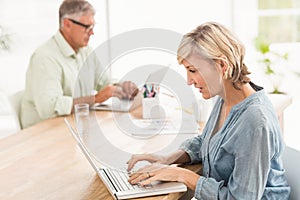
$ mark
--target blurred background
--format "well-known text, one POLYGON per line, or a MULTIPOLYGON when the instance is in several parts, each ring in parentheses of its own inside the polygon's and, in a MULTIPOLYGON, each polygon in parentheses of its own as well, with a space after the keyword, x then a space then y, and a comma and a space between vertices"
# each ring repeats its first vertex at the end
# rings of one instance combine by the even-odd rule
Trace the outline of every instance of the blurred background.
MULTIPOLYGON (((126 32, 143 28, 156 28, 174 31, 181 34, 185 34, 204 22, 209 21, 216 21, 225 25, 233 31, 246 46, 246 56, 245 61, 252 72, 251 78, 256 83, 265 87, 268 92, 274 92, 274 88, 293 97, 293 103, 285 110, 284 135, 286 143, 291 146, 300 149, 300 144, 297 140, 298 121, 296 116, 300 110, 300 64, 296 61, 300 51, 300 0, 254 0, 250 1, 242 0, 213 0, 209 1, 201 0, 125 0, 89 0, 96 9, 96 18, 95 35, 91 37, 90 45, 96 48, 113 37, 126 32)), ((0 0, 0 115, 0 136, 15 132, 18 128, 11 124, 12 119, 8 104, 10 96, 23 89, 25 85, 25 75, 31 55, 36 48, 58 31, 58 10, 62 0, 28 0, 24 1, 14 0, 0 0)), ((115 60, 110 67, 113 78, 120 79, 124 74, 138 66, 151 64, 170 65, 175 68, 185 77, 185 74, 182 67, 178 67, 176 55, 167 52, 146 49, 132 52, 115 60)))

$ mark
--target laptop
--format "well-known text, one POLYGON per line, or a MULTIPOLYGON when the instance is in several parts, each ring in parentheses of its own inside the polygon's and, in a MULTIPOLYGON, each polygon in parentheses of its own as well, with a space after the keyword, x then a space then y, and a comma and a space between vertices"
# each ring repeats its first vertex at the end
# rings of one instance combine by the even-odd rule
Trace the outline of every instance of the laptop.
POLYGON ((118 169, 105 167, 98 165, 96 161, 92 157, 88 150, 80 138, 75 130, 66 118, 63 118, 66 124, 72 135, 85 156, 99 176, 111 194, 115 199, 127 199, 166 194, 176 192, 183 192, 187 191, 187 187, 183 183, 175 182, 158 181, 154 182, 150 185, 144 186, 143 187, 136 185, 131 185, 128 181, 128 174, 126 170, 121 167, 118 169))
MULTIPOLYGON (((141 92, 140 90, 133 100, 121 99, 120 99, 116 97, 112 97, 105 101, 101 103, 97 103, 92 106, 91 109, 96 110, 103 111, 103 110, 119 112, 128 112, 138 107, 142 104, 143 94, 142 90, 141 92)), ((162 81, 166 74, 169 69, 167 67, 163 67, 156 70, 150 73, 146 79, 145 84, 153 83, 158 84, 162 81)))
POLYGON ((91 109, 95 110, 104 111, 126 112, 128 112, 135 109, 141 105, 142 103, 142 97, 140 91, 133 100, 121 99, 120 99, 116 97, 112 97, 105 101, 101 103, 97 103, 92 106, 91 109))

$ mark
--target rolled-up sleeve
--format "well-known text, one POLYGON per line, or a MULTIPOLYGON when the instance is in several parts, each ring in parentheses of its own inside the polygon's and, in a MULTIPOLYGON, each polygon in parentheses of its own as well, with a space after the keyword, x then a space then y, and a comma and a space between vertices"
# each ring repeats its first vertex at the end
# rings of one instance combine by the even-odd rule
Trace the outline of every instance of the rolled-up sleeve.
POLYGON ((189 139, 188 139, 181 144, 179 148, 180 149, 186 152, 189 156, 191 160, 191 164, 194 163, 200 163, 202 160, 200 150, 201 152, 202 143, 203 139, 203 135, 199 135, 193 138, 189 139))
POLYGON ((34 54, 32 59, 31 68, 28 72, 30 76, 28 85, 30 86, 30 91, 32 94, 33 99, 35 103, 36 109, 41 119, 45 119, 61 115, 67 115, 71 113, 73 102, 73 98, 69 95, 65 95, 63 89, 64 76, 62 76, 62 68, 59 67, 55 61, 49 58, 41 57, 37 54, 34 54))
POLYGON ((55 109, 54 109, 57 114, 61 116, 62 115, 67 115, 71 113, 73 102, 73 98, 69 96, 61 96, 63 97, 58 97, 55 107, 55 109))
POLYGON ((210 178, 206 178, 202 176, 201 176, 198 181, 196 187, 195 193, 195 197, 199 200, 205 200, 209 199, 218 200, 218 192, 217 192, 223 185, 223 180, 222 182, 218 182, 214 179, 210 178))

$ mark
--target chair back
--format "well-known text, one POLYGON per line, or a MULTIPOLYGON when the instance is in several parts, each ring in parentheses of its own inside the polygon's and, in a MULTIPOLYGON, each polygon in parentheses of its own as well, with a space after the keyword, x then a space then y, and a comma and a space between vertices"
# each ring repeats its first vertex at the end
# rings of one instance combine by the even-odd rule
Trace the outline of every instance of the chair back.
POLYGON ((24 91, 22 90, 23 91, 19 91, 15 93, 9 97, 10 103, 14 111, 14 115, 18 128, 22 129, 21 122, 20 123, 21 108, 21 104, 23 96, 24 91))
POLYGON ((283 164, 286 171, 286 175, 289 186, 290 184, 291 189, 290 200, 300 200, 300 151, 297 150, 290 147, 286 146, 283 155, 283 164))

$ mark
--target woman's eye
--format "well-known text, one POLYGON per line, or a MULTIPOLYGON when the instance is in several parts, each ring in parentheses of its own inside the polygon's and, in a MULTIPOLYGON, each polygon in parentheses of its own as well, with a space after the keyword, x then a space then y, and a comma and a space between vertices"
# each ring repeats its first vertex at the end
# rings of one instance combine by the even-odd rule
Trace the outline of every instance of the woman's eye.
POLYGON ((190 69, 189 72, 194 73, 197 71, 195 70, 190 69))

